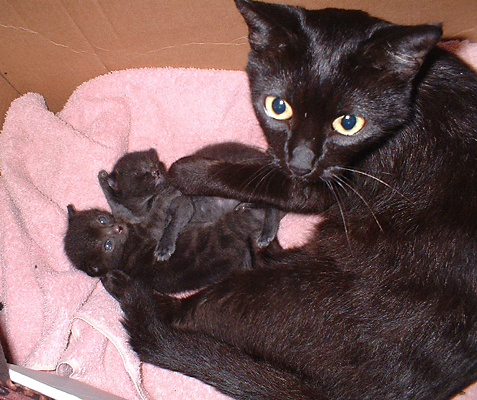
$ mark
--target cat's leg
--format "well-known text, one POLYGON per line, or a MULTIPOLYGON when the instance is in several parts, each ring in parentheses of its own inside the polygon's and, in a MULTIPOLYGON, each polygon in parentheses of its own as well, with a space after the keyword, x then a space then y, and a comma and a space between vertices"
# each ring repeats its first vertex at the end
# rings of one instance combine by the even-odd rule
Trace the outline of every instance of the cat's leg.
POLYGON ((269 245, 276 237, 279 229, 280 220, 284 217, 285 213, 281 211, 274 208, 266 208, 265 211, 265 215, 264 222, 262 227, 262 231, 257 239, 257 245, 260 247, 265 247, 269 245))
POLYGON ((153 292, 117 270, 108 274, 103 280, 104 286, 120 303, 125 316, 123 323, 130 337, 130 343, 142 361, 191 376, 211 385, 223 393, 236 399, 251 400, 273 399, 278 400, 326 400, 325 396, 321 395, 313 385, 297 373, 282 370, 268 362, 251 357, 238 348, 216 340, 200 332, 184 331, 173 327, 171 323, 174 315, 180 307, 181 300, 153 292))
POLYGON ((116 197, 113 190, 108 182, 108 178, 109 174, 105 170, 101 170, 98 174, 98 181, 107 201, 113 215, 117 218, 122 219, 126 221, 133 222, 136 218, 131 211, 116 201, 116 197))
POLYGON ((177 196, 171 203, 167 211, 166 220, 166 225, 163 231, 162 235, 154 252, 155 257, 157 261, 167 261, 175 251, 176 247, 176 243, 179 235, 191 219, 194 213, 194 208, 192 202, 185 196, 177 196))
POLYGON ((294 179, 271 162, 245 163, 236 163, 225 160, 202 158, 195 155, 191 155, 178 160, 171 165, 168 174, 169 181, 183 193, 189 195, 218 196, 256 204, 265 207, 271 207, 286 211, 319 213, 327 208, 336 201, 331 191, 325 182, 309 182, 294 179))

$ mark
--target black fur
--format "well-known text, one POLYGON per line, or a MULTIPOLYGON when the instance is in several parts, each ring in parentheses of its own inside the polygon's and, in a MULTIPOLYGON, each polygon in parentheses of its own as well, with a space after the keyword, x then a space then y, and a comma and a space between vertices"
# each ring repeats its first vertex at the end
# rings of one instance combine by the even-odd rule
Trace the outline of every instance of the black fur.
POLYGON ((238 399, 397 399, 438 400, 451 398, 477 379, 477 76, 459 59, 436 46, 442 33, 439 25, 399 26, 369 16, 363 12, 329 9, 314 11, 247 0, 235 0, 249 27, 251 50, 247 67, 255 110, 269 145, 268 159, 244 164, 191 156, 178 161, 170 168, 169 177, 183 193, 230 197, 288 211, 323 214, 326 221, 317 227, 314 237, 304 247, 281 252, 259 262, 257 269, 236 273, 184 300, 175 300, 152 292, 117 272, 105 276, 104 285, 121 303, 131 344, 142 360, 191 375, 238 399), (342 115, 365 118, 360 131, 359 118, 343 125, 342 115), (279 99, 270 111, 270 97, 279 99))
MULTIPOLYGON (((280 248, 276 238, 279 222, 283 214, 274 209, 264 210, 247 203, 218 197, 194 196, 184 196, 167 182, 166 171, 153 148, 147 151, 128 153, 120 158, 110 174, 105 171, 100 171, 98 178, 113 213, 97 209, 77 211, 72 205, 68 206, 68 228, 64 239, 65 251, 74 266, 92 276, 101 276, 114 269, 120 269, 163 293, 167 293, 200 288, 225 276, 230 270, 252 269, 257 253, 267 254, 261 250, 271 244, 271 248, 280 248)), ((262 153, 239 144, 226 143, 201 149, 200 154, 215 157, 221 156, 234 161, 238 157, 256 160, 262 153)))

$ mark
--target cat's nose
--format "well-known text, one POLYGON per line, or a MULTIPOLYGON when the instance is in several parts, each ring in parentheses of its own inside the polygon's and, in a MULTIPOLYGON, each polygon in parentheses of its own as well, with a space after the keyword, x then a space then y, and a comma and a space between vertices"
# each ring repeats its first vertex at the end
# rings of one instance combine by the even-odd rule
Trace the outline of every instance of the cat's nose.
POLYGON ((288 165, 291 171, 296 175, 301 176, 305 175, 309 173, 314 169, 316 157, 314 152, 311 149, 304 145, 300 145, 295 148, 292 152, 291 156, 288 162, 288 165))

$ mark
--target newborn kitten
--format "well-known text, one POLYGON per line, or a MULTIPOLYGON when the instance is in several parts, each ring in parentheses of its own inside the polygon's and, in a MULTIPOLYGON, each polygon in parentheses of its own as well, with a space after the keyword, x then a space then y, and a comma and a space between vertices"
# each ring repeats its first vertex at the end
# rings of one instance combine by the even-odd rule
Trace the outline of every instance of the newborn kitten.
MULTIPOLYGON (((167 260, 174 253, 177 239, 181 231, 189 224, 214 224, 225 214, 235 209, 241 203, 236 200, 210 196, 183 196, 181 192, 170 185, 167 179, 165 166, 159 159, 155 148, 150 150, 127 153, 118 160, 110 174, 103 170, 98 173, 99 182, 114 216, 130 223, 141 223, 158 243, 155 252, 155 256, 158 261, 167 260)), ((240 157, 263 157, 262 153, 258 150, 247 148, 246 154, 241 150, 246 147, 237 143, 224 143, 217 145, 208 146, 198 151, 198 157, 226 157, 235 161, 240 157)), ((279 222, 284 214, 274 209, 268 209, 264 215, 262 233, 256 238, 258 247, 265 247, 274 239, 278 230, 279 222)))

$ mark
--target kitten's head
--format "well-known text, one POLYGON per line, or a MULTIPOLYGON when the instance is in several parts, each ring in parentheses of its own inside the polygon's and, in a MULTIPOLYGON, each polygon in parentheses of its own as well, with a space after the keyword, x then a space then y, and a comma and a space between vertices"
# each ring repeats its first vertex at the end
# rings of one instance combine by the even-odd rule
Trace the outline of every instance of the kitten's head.
POLYGON ((118 197, 127 198, 147 198, 155 194, 159 185, 165 181, 166 170, 165 166, 159 159, 156 150, 152 148, 146 151, 131 152, 127 153, 118 160, 112 171, 108 176, 107 181, 109 185, 118 197))
POLYGON ((86 273, 91 276, 101 276, 114 269, 120 269, 120 263, 123 255, 124 245, 128 236, 128 228, 126 224, 115 219, 112 214, 102 210, 96 209, 77 211, 73 205, 68 205, 68 227, 64 239, 64 248, 67 255, 74 267, 86 273))
POLYGON ((245 0, 236 0, 236 4, 248 24, 251 49, 247 69, 249 76, 254 108, 273 154, 287 173, 297 178, 313 181, 332 178, 343 167, 351 164, 375 149, 378 144, 397 132, 410 117, 412 108, 413 85, 429 51, 435 46, 442 33, 441 27, 436 25, 406 26, 395 25, 372 17, 362 11, 329 9, 311 11, 296 7, 245 0))

